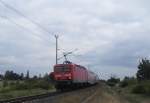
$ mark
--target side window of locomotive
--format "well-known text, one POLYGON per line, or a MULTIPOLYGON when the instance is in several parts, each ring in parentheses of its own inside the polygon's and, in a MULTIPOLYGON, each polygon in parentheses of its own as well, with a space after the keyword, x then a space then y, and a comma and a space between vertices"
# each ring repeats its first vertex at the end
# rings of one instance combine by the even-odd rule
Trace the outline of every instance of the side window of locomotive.
POLYGON ((65 66, 64 66, 57 66, 59 67, 55 67, 55 72, 66 72, 71 70, 67 67, 65 66))
POLYGON ((55 67, 55 72, 62 72, 63 71, 62 67, 55 67))
POLYGON ((74 68, 75 74, 78 70, 78 66, 75 66, 74 68))
POLYGON ((63 71, 66 72, 70 71, 70 68, 65 66, 64 65, 63 71))

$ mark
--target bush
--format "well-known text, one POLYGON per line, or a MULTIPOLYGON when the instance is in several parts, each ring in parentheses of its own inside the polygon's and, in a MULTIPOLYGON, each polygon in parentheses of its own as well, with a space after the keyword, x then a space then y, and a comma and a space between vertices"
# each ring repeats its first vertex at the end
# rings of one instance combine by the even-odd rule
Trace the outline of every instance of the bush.
POLYGON ((148 81, 144 83, 145 88, 146 92, 146 94, 149 94, 150 96, 150 81, 148 81))
POLYGON ((146 93, 146 90, 144 86, 142 85, 137 85, 132 89, 132 93, 138 94, 142 94, 146 93))
POLYGON ((5 80, 4 82, 3 80, 3 87, 7 87, 9 84, 7 83, 9 82, 5 80))
POLYGON ((42 79, 40 80, 41 79, 37 80, 30 80, 25 82, 28 86, 28 87, 32 89, 37 88, 46 89, 44 90, 52 89, 52 84, 51 86, 50 82, 42 79))
POLYGON ((32 86, 35 88, 39 88, 43 89, 48 90, 50 86, 49 82, 42 80, 40 80, 32 86))
POLYGON ((107 80, 107 85, 112 86, 116 86, 116 84, 120 82, 120 79, 115 77, 111 77, 111 78, 107 80))
POLYGON ((22 83, 12 86, 12 89, 15 90, 21 90, 30 89, 30 87, 28 85, 24 83, 22 83))
POLYGON ((150 81, 144 81, 134 87, 132 90, 133 93, 142 94, 146 94, 150 95, 150 81))
POLYGON ((1 89, 0 88, 0 93, 6 93, 12 90, 8 87, 6 87, 1 89))
POLYGON ((112 87, 116 85, 116 83, 112 82, 107 82, 107 86, 108 85, 112 87))
POLYGON ((33 80, 19 81, 11 81, 9 84, 8 81, 3 81, 3 87, 4 88, 0 89, 0 92, 5 92, 17 90, 24 90, 29 89, 27 90, 36 89, 45 89, 46 90, 54 88, 52 87, 54 86, 47 81, 42 79, 38 80, 33 80))
POLYGON ((17 84, 16 83, 12 81, 9 83, 9 86, 13 86, 17 84))
POLYGON ((122 81, 119 85, 119 87, 125 88, 126 87, 129 85, 127 81, 122 81))

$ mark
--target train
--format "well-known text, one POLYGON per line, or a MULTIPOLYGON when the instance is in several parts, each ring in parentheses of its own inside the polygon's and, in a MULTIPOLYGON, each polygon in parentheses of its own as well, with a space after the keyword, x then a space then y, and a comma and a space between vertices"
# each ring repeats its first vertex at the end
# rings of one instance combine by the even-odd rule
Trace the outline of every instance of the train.
POLYGON ((58 64, 54 65, 54 69, 53 72, 50 73, 50 78, 53 80, 56 90, 60 90, 62 91, 68 89, 73 89, 77 88, 86 87, 88 86, 97 84, 99 79, 97 74, 96 74, 93 72, 89 70, 83 66, 72 63, 68 61, 64 61, 66 62, 62 64, 58 64))

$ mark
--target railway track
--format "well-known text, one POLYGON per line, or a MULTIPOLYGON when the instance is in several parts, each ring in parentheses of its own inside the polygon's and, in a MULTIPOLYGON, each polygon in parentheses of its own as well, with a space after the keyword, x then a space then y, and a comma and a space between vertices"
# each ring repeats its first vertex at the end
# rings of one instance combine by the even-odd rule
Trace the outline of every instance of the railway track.
POLYGON ((32 101, 43 99, 56 96, 70 92, 76 91, 80 92, 81 90, 91 88, 97 86, 95 85, 96 86, 91 86, 83 88, 78 89, 80 88, 73 90, 68 90, 61 92, 60 91, 58 92, 54 91, 56 92, 51 92, 37 95, 30 96, 26 96, 14 98, 6 100, 0 100, 0 103, 27 103, 25 102, 29 103, 28 102, 32 103, 32 101))
POLYGON ((56 96, 63 93, 64 92, 51 92, 49 93, 42 94, 31 96, 27 96, 15 98, 10 99, 6 100, 1 100, 0 103, 24 103, 24 102, 36 100, 41 99, 48 97, 56 96))

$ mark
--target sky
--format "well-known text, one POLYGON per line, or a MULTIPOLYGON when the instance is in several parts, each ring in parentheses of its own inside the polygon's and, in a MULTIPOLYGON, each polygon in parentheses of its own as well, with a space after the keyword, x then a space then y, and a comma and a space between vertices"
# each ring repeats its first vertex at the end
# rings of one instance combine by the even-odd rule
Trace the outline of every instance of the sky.
MULTIPOLYGON (((3 73, 7 70, 12 70, 19 73, 24 72, 25 74, 28 69, 32 75, 36 75, 40 74, 49 73, 53 70, 53 66, 55 63, 55 40, 54 35, 59 35, 58 43, 59 49, 58 53, 60 58, 64 52, 68 52, 77 49, 72 55, 68 56, 68 59, 73 62, 84 66, 98 74, 100 78, 105 79, 109 78, 113 75, 122 78, 125 76, 135 76, 140 58, 149 58, 150 54, 150 45, 149 47, 150 39, 150 13, 150 7, 149 5, 150 1, 146 0, 0 0, 0 72, 3 73)), ((64 62, 62 58, 59 62, 60 63, 64 62)))

